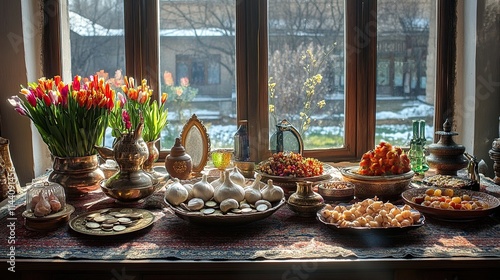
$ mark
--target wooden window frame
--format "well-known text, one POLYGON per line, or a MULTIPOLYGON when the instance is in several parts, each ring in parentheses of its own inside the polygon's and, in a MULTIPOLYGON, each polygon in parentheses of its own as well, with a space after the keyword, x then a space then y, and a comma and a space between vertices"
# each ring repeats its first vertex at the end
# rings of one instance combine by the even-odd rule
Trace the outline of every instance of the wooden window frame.
MULTIPOLYGON (((377 2, 368 0, 346 1, 346 45, 352 48, 346 51, 345 64, 346 68, 345 81, 346 92, 345 111, 346 118, 345 129, 345 147, 339 149, 323 150, 305 150, 304 155, 327 161, 356 160, 366 151, 372 148, 375 136, 376 74, 376 36, 371 36, 367 42, 360 41, 361 36, 376 34, 376 14, 377 2)), ((251 152, 251 160, 258 162, 269 156, 269 121, 268 117, 267 68, 268 51, 267 46, 267 0, 238 0, 236 4, 237 25, 236 30, 237 121, 244 119, 248 120, 251 152)), ((146 77, 157 96, 160 88, 159 31, 159 0, 124 0, 126 60, 127 75, 142 79, 146 77)), ((434 127, 438 130, 446 118, 453 117, 455 83, 457 0, 437 0, 437 43, 434 127)), ((44 33, 51 36, 44 36, 44 76, 53 76, 62 72, 60 37, 61 31, 60 0, 44 0, 44 10, 50 10, 52 16, 47 17, 44 33)), ((169 151, 160 151, 160 158, 165 158, 169 151)))

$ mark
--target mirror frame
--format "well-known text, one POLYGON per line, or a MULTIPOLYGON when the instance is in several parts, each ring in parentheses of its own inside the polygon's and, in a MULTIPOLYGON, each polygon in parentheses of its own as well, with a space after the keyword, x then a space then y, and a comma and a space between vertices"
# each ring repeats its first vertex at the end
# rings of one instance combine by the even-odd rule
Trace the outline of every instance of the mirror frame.
POLYGON ((183 127, 181 134, 181 144, 185 149, 187 154, 189 154, 193 158, 194 156, 202 158, 199 163, 193 162, 192 171, 198 173, 204 170, 207 163, 211 145, 209 136, 207 130, 202 121, 200 121, 196 115, 197 114, 193 114, 183 127), (199 140, 202 144, 201 151, 197 151, 201 149, 197 147, 196 151, 191 149, 187 144, 189 139, 187 139, 192 128, 197 129, 201 136, 199 140), (198 154, 201 153, 201 155, 198 154))

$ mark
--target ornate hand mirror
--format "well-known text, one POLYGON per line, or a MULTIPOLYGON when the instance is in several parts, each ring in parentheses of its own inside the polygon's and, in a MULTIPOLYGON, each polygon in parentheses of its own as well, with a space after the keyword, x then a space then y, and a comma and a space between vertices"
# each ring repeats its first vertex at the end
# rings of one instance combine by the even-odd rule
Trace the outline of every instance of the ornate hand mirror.
POLYGON ((192 165, 193 163, 192 171, 197 173, 202 172, 208 160, 208 156, 210 149, 210 140, 206 128, 201 121, 197 117, 195 113, 192 116, 184 126, 181 133, 181 142, 182 146, 184 146, 186 153, 190 155, 192 159, 192 165))

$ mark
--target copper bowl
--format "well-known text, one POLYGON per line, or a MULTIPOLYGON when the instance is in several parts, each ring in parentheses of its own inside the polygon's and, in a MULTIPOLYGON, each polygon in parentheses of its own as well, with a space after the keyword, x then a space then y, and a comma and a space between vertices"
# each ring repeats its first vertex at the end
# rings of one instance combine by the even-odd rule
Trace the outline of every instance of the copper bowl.
POLYGON ((346 181, 341 181, 337 179, 333 179, 324 181, 318 183, 318 191, 321 196, 326 200, 337 201, 348 201, 353 199, 354 195, 355 187, 353 183, 346 181))
POLYGON ((382 200, 396 200, 401 198, 401 193, 408 189, 414 174, 413 170, 402 174, 383 176, 371 176, 361 175, 357 173, 359 166, 350 167, 341 169, 341 173, 345 181, 349 181, 355 185, 355 197, 361 199, 377 197, 382 200))
POLYGON ((246 178, 254 178, 255 172, 255 164, 254 162, 246 161, 234 161, 234 166, 236 166, 240 171, 242 175, 246 178))

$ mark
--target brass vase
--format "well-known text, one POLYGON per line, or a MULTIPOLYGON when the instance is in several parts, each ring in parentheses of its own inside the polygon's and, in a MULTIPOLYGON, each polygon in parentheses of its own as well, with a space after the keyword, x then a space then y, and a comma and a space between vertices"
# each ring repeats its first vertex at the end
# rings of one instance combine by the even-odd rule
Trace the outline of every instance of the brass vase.
POLYGON ((148 154, 149 154, 147 158, 143 164, 143 170, 147 172, 153 172, 153 168, 156 161, 158 160, 159 156, 159 152, 155 144, 159 141, 159 137, 158 139, 151 141, 145 142, 148 150, 148 154))
POLYGON ((323 197, 319 194, 313 191, 313 182, 307 181, 297 182, 297 191, 291 195, 288 199, 287 204, 289 208, 300 216, 307 217, 311 217, 316 216, 317 211, 323 208, 325 204, 323 197))
POLYGON ((49 175, 48 180, 50 182, 58 183, 63 186, 67 198, 70 199, 84 196, 90 192, 98 189, 102 180, 104 179, 104 174, 100 168, 97 154, 93 155, 80 157, 61 157, 53 156, 53 169, 49 175))

